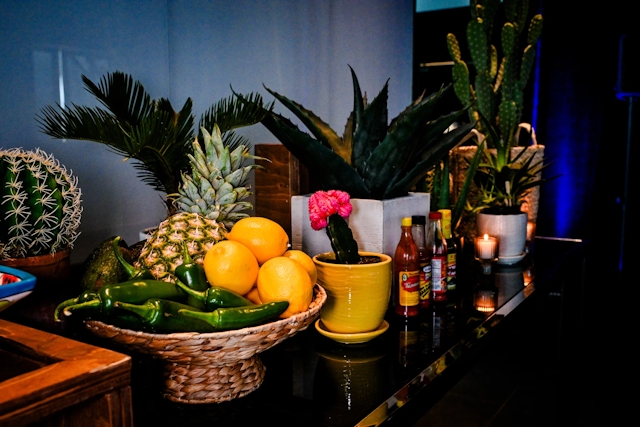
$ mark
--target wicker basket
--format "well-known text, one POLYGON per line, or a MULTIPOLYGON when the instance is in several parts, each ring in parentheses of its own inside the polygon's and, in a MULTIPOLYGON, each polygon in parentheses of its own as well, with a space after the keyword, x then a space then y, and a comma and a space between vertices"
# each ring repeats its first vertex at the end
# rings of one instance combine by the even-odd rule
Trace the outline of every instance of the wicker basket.
POLYGON ((257 354, 276 345, 306 328, 315 321, 327 297, 325 290, 316 284, 314 288, 314 298, 307 311, 295 315, 288 318, 253 327, 214 333, 187 333, 155 334, 119 328, 99 321, 89 320, 85 321, 86 327, 95 335, 106 338, 127 349, 164 360, 164 385, 163 396, 172 401, 184 403, 216 403, 230 400, 244 396, 258 388, 264 380, 265 368, 257 354))

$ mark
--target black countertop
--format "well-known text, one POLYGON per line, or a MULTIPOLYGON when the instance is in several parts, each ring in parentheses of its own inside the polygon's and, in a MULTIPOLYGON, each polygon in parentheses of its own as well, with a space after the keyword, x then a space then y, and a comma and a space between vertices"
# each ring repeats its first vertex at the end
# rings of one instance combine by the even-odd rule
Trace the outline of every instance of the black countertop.
MULTIPOLYGON (((245 425, 272 422, 285 426, 351 426, 410 425, 435 403, 469 368, 483 351, 500 337, 500 330, 504 325, 536 314, 532 305, 536 297, 544 293, 561 291, 562 279, 579 268, 584 244, 575 240, 538 238, 526 258, 515 265, 494 265, 490 275, 482 274, 480 265, 463 249, 458 264, 458 286, 456 291, 448 294, 447 303, 435 304, 418 318, 406 320, 388 312, 389 330, 368 343, 347 345, 334 342, 318 333, 312 326, 259 355, 267 370, 264 383, 256 390, 244 397, 227 402, 211 404, 186 404, 172 402, 161 397, 161 362, 133 352, 132 388, 135 426, 178 425, 182 426, 245 425)), ((127 349, 119 348, 92 335, 80 325, 52 324, 48 310, 77 291, 71 288, 36 297, 30 303, 38 306, 27 307, 27 299, 0 314, 3 318, 125 353, 127 349)))

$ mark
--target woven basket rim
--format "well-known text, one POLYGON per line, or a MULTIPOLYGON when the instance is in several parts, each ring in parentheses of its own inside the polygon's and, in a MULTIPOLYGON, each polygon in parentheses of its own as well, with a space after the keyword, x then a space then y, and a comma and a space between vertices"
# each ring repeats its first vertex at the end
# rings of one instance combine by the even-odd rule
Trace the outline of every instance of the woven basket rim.
POLYGON ((306 311, 294 315, 287 318, 281 319, 260 325, 238 329, 225 331, 204 333, 192 332, 182 332, 163 334, 158 334, 121 328, 98 320, 85 320, 85 324, 97 326, 102 329, 110 330, 125 335, 143 338, 150 340, 158 339, 185 340, 197 338, 198 339, 220 339, 257 333, 267 330, 276 329, 287 324, 303 321, 311 316, 315 316, 326 302, 327 296, 326 290, 323 287, 316 283, 314 287, 314 298, 306 311))

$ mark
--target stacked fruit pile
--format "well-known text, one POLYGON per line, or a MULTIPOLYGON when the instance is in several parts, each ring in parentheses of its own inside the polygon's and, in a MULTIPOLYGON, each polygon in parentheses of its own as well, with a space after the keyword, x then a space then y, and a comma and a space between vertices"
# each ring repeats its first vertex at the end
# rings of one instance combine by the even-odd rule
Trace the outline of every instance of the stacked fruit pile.
POLYGON ((113 254, 126 277, 125 281, 115 283, 85 284, 86 288, 78 297, 62 302, 55 310, 55 319, 60 321, 60 315, 79 314, 82 319, 94 319, 128 329, 160 333, 183 332, 214 332, 258 325, 304 312, 312 302, 317 273, 312 259, 302 251, 288 249, 289 243, 287 234, 279 224, 265 217, 247 217, 236 222, 228 233, 224 226, 197 213, 178 213, 163 222, 145 244, 137 261, 132 264, 122 255, 122 243, 120 238, 113 239, 113 254))

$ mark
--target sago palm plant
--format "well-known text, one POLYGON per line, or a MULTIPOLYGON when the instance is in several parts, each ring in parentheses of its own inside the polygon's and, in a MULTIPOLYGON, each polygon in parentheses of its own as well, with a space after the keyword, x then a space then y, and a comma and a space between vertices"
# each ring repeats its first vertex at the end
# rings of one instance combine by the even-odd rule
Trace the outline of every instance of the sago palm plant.
MULTIPOLYGON (((62 108, 58 105, 44 107, 36 118, 43 133, 58 139, 89 140, 107 145, 112 151, 129 159, 134 159, 139 178, 154 189, 167 195, 165 202, 169 216, 181 210, 191 210, 174 202, 184 191, 180 192, 184 174, 191 170, 190 155, 194 154, 193 144, 196 139, 195 118, 192 112, 192 101, 189 97, 180 110, 176 112, 167 98, 152 100, 141 83, 125 73, 117 71, 103 76, 97 85, 85 76, 81 76, 86 90, 94 96, 102 106, 88 107, 73 104, 71 108, 62 108)), ((254 158, 248 154, 251 145, 247 139, 234 133, 234 129, 259 123, 271 106, 263 108, 261 96, 253 93, 246 96, 250 103, 241 103, 233 96, 223 99, 212 105, 200 118, 197 129, 213 132, 215 127, 219 128, 224 146, 233 152, 240 147, 243 159, 254 158)), ((203 150, 205 137, 200 131, 198 141, 203 150)), ((251 193, 240 191, 244 197, 251 193)), ((243 165, 235 163, 235 167, 239 168, 243 165)), ((205 178, 216 179, 216 175, 205 178)))

